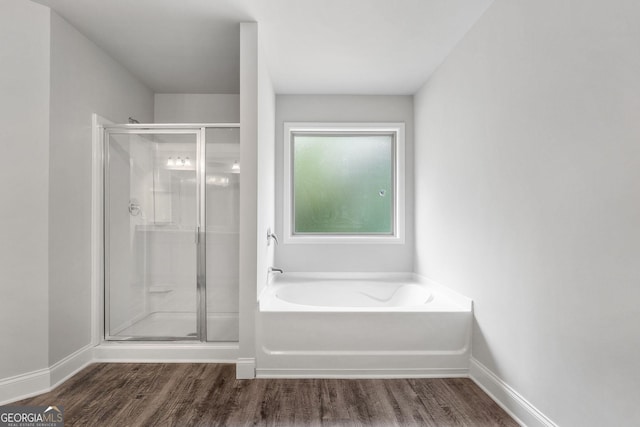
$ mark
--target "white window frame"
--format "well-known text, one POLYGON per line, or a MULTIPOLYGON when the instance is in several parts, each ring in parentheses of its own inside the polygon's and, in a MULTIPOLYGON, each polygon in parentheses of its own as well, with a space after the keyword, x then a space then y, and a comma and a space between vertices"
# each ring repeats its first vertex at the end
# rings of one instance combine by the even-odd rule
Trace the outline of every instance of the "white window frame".
POLYGON ((403 244, 405 240, 405 124, 400 122, 378 123, 312 123, 284 122, 284 166, 283 189, 283 244, 403 244), (393 233, 389 235, 357 235, 313 234, 295 235, 293 228, 293 173, 292 154, 293 134, 302 132, 309 133, 346 133, 389 132, 395 135, 394 172, 394 190, 393 233))

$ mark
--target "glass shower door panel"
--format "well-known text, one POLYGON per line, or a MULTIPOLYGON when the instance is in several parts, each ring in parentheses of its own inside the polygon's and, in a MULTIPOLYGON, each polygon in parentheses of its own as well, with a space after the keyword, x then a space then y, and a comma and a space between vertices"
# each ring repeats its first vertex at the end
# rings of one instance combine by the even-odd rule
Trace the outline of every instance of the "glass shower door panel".
POLYGON ((197 213, 196 161, 197 133, 175 133, 134 131, 129 133, 109 133, 106 139, 107 160, 105 178, 105 272, 107 309, 105 318, 107 339, 121 340, 168 339, 197 339, 197 243, 196 239, 197 213))
POLYGON ((239 294, 239 215, 240 161, 239 128, 208 128, 206 132, 206 222, 206 247, 207 341, 238 341, 239 327, 238 312, 239 294))

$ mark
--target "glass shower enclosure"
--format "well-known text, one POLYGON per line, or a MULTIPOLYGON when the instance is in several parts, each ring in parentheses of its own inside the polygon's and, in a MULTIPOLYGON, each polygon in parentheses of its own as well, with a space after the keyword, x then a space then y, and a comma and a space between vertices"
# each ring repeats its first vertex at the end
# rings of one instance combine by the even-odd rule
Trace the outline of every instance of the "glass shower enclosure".
POLYGON ((239 127, 235 125, 116 125, 104 127, 104 264, 105 340, 238 341, 238 231, 240 170, 239 157, 239 127))

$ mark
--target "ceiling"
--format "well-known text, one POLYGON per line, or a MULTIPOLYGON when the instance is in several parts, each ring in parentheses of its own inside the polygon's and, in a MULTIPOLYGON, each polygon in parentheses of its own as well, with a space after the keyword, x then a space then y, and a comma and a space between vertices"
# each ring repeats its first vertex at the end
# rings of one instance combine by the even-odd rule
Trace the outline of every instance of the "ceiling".
POLYGON ((422 85, 493 0, 36 0, 53 9, 140 79, 156 93, 239 93, 239 22, 255 21, 259 23, 259 37, 276 92, 280 94, 412 94, 422 85))

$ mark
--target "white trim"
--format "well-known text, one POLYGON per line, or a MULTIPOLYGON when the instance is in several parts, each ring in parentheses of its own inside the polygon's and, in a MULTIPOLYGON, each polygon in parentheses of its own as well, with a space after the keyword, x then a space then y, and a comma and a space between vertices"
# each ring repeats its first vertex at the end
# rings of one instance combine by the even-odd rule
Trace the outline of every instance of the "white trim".
POLYGON ((284 150, 283 209, 282 213, 283 221, 283 244, 405 244, 405 236, 405 124, 401 122, 369 122, 347 123, 324 123, 284 122, 284 150), (291 159, 292 133, 297 132, 339 132, 343 133, 364 131, 377 132, 391 132, 396 135, 395 150, 395 182, 394 231, 394 235, 298 235, 294 236, 292 226, 292 193, 291 188, 292 170, 291 159))
POLYGON ((50 378, 49 369, 47 368, 0 380, 0 406, 37 395, 47 391, 50 387, 50 378))
POLYGON ((132 343, 114 341, 116 342, 106 342, 94 348, 94 362, 104 363, 108 362, 125 363, 233 363, 237 361, 239 347, 238 343, 164 343, 155 342, 147 343, 132 343))
POLYGON ((93 362, 93 351, 94 347, 90 344, 82 348, 52 365, 49 369, 50 373, 51 390, 64 382, 93 362))
POLYGON ((271 350, 262 345, 262 350, 266 355, 273 356, 293 356, 314 357, 318 356, 327 357, 341 357, 392 356, 458 356, 468 354, 470 349, 468 344, 458 350, 271 350))
POLYGON ((236 365, 236 379, 252 379, 256 378, 256 362, 255 358, 238 358, 236 365))
POLYGON ((557 427, 557 425, 547 417, 539 410, 516 391, 485 366, 476 359, 471 357, 470 362, 469 377, 517 422, 522 426, 537 427, 557 427))
POLYGON ((89 345, 77 351, 52 365, 51 367, 0 380, 0 405, 4 405, 51 391, 84 368, 92 362, 92 353, 93 347, 89 345))
POLYGON ((407 378, 464 378, 468 377, 468 369, 464 368, 402 368, 380 369, 262 369, 258 368, 256 371, 256 378, 329 378, 352 379, 384 379, 407 378))

